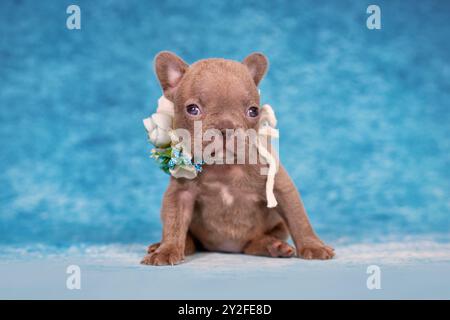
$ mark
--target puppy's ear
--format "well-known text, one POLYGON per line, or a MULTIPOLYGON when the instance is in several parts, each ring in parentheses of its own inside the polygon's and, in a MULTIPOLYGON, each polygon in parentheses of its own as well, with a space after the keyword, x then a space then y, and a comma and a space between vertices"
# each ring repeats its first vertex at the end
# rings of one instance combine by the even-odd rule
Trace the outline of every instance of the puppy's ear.
POLYGON ((171 100, 177 86, 180 82, 182 78, 187 70, 189 66, 180 58, 174 54, 168 51, 163 51, 156 55, 154 62, 155 67, 155 71, 160 83, 166 97, 171 100))
POLYGON ((268 59, 261 53, 252 53, 243 60, 243 64, 246 65, 249 70, 252 77, 256 85, 258 85, 264 76, 268 69, 268 59))

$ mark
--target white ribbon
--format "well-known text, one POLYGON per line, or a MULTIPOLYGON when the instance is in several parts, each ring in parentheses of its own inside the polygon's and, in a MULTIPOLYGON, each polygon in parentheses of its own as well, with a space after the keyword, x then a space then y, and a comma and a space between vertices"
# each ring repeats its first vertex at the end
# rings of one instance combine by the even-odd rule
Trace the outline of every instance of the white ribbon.
POLYGON ((261 155, 268 162, 269 166, 268 173, 267 171, 266 189, 267 207, 272 208, 277 206, 277 201, 273 192, 275 181, 275 176, 278 170, 278 158, 271 152, 267 149, 268 141, 266 140, 273 138, 279 138, 279 131, 275 129, 277 121, 273 110, 271 106, 267 104, 262 106, 259 124, 258 135, 258 146, 257 144, 258 151, 261 155))

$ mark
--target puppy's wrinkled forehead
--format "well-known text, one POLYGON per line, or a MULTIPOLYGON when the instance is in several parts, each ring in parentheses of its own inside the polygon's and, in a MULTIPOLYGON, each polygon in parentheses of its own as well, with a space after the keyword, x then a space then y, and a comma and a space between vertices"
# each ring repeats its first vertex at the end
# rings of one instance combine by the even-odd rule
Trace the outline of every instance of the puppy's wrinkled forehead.
MULTIPOLYGON (((253 53, 249 55, 241 62, 222 59, 207 59, 198 61, 190 66, 180 58, 171 52, 162 51, 155 58, 155 71, 166 98, 174 103, 177 109, 190 108, 189 113, 194 116, 210 114, 210 111, 203 113, 202 109, 207 109, 215 113, 219 110, 231 110, 237 113, 239 107, 242 114, 248 108, 255 108, 259 103, 258 85, 264 76, 268 68, 268 60, 262 53, 253 53)), ((253 118, 257 117, 257 111, 251 110, 248 116, 253 118)), ((181 116, 181 111, 177 115, 181 116)))
POLYGON ((196 62, 190 66, 180 83, 176 98, 176 102, 182 104, 190 100, 197 100, 204 108, 229 107, 246 105, 253 103, 259 104, 259 96, 257 87, 247 67, 241 63, 223 59, 207 59, 196 62))

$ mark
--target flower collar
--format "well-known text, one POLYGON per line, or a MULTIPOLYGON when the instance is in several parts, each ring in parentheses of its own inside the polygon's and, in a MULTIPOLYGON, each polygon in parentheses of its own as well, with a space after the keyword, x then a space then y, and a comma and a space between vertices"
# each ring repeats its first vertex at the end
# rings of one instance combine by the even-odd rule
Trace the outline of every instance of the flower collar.
POLYGON ((158 101, 157 111, 150 117, 143 120, 144 125, 148 133, 149 140, 155 147, 152 151, 151 157, 155 159, 159 164, 160 168, 165 172, 176 178, 181 178, 194 179, 202 169, 202 163, 193 163, 192 158, 189 154, 183 153, 182 145, 172 133, 173 126, 174 108, 173 103, 163 96, 158 101))

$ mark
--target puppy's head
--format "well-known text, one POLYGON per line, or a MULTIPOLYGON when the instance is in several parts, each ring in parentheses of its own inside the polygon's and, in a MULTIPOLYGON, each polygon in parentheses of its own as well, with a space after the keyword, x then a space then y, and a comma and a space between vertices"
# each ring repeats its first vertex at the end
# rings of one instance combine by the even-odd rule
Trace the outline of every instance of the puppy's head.
POLYGON ((165 96, 175 104, 174 128, 182 128, 193 131, 195 121, 201 121, 203 131, 214 128, 223 132, 227 129, 243 129, 256 128, 259 118, 259 95, 257 86, 262 79, 268 68, 268 62, 265 56, 259 53, 253 53, 240 62, 222 59, 211 59, 201 60, 189 66, 180 58, 170 52, 160 52, 155 59, 155 70, 165 96))

